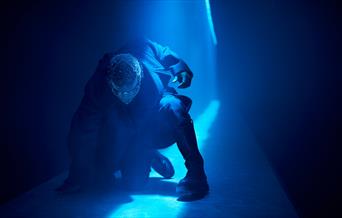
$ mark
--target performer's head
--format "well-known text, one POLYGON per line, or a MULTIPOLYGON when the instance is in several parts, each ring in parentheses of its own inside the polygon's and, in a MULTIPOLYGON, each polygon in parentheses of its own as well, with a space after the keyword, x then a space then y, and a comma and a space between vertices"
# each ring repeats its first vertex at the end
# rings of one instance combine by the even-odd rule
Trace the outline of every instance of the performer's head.
POLYGON ((142 76, 142 68, 138 60, 132 55, 128 53, 120 54, 114 56, 110 61, 106 76, 107 82, 113 94, 120 99, 123 103, 128 104, 131 102, 138 93, 140 89, 141 82, 142 76))

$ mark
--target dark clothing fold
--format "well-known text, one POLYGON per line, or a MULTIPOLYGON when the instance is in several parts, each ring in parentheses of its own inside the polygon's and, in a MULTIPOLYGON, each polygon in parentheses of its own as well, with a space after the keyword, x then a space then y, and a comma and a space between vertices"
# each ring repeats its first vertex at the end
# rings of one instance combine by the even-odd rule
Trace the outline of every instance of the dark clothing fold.
POLYGON ((149 168, 149 152, 155 149, 167 147, 175 143, 175 130, 183 123, 191 119, 188 112, 191 106, 191 99, 177 93, 175 89, 168 86, 170 78, 184 71, 193 76, 188 66, 169 49, 147 39, 140 39, 127 44, 116 52, 105 54, 99 62, 95 72, 87 83, 85 88, 84 95, 78 108, 73 117, 68 137, 68 145, 71 158, 71 162, 68 180, 74 183, 87 183, 98 173, 109 174, 116 170, 122 170, 124 176, 131 177, 135 175, 141 178, 148 176, 149 168), (143 77, 140 91, 130 104, 124 104, 112 94, 105 80, 107 71, 111 58, 120 53, 129 53, 138 59, 143 68, 143 77))

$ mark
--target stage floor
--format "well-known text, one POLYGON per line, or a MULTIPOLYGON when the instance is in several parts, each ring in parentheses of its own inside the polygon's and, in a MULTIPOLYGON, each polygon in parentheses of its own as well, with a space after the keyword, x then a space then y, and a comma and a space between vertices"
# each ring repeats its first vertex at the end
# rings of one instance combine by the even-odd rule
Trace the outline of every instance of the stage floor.
POLYGON ((163 180, 154 172, 150 173, 152 178, 144 191, 137 193, 128 193, 114 188, 70 195, 59 195, 54 192, 54 188, 61 184, 67 172, 60 175, 3 205, 0 208, 0 217, 32 217, 36 218, 73 217, 87 218, 106 217, 160 217, 164 218, 181 217, 211 217, 215 218, 222 217, 282 217, 286 218, 298 217, 294 209, 264 155, 257 144, 253 135, 237 113, 229 107, 224 107, 217 101, 212 101, 199 117, 195 117, 195 123, 200 149, 205 159, 205 164, 210 185, 210 194, 202 200, 191 202, 178 202, 175 190, 176 183, 184 176, 185 172, 182 159, 175 145, 161 152, 167 155, 175 165, 176 175, 172 180, 163 180))

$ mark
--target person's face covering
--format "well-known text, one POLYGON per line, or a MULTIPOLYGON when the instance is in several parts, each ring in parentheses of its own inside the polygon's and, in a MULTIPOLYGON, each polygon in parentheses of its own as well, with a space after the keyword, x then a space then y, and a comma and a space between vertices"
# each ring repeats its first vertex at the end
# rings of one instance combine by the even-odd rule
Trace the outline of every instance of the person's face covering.
POLYGON ((141 84, 142 72, 142 68, 138 60, 132 55, 127 53, 128 54, 120 54, 113 57, 110 62, 110 65, 107 72, 107 82, 113 94, 120 100, 125 104, 129 104, 135 97, 139 92, 141 84))

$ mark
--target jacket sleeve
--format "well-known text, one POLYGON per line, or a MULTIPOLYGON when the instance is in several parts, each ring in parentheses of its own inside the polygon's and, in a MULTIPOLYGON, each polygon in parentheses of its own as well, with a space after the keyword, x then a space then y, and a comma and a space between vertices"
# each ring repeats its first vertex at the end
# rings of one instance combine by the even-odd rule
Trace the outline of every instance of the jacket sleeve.
POLYGON ((163 46, 157 43, 150 40, 147 40, 154 53, 158 60, 165 68, 171 72, 173 76, 175 76, 183 72, 187 72, 188 74, 191 78, 193 77, 193 73, 192 72, 188 66, 183 60, 178 57, 176 53, 172 51, 169 47, 165 46, 163 46))
POLYGON ((102 95, 100 72, 98 72, 103 65, 101 65, 101 59, 96 71, 86 84, 83 97, 79 106, 73 116, 68 136, 68 147, 71 160, 71 164, 69 174, 69 179, 76 181, 83 177, 91 168, 95 157, 95 153, 98 143, 99 132, 102 122, 104 113, 103 110, 103 104, 99 100, 99 95, 102 95))
POLYGON ((72 182, 81 184, 84 179, 88 179, 94 168, 95 155, 98 143, 98 139, 100 126, 102 119, 102 115, 91 103, 89 97, 85 94, 78 108, 73 117, 68 137, 68 145, 69 153, 71 161, 70 166, 68 180, 72 182))
POLYGON ((71 154, 71 159, 78 152, 83 152, 87 150, 91 153, 96 147, 98 139, 98 134, 102 117, 102 114, 91 101, 91 99, 86 93, 83 97, 79 106, 73 117, 69 133, 69 147, 71 154))

